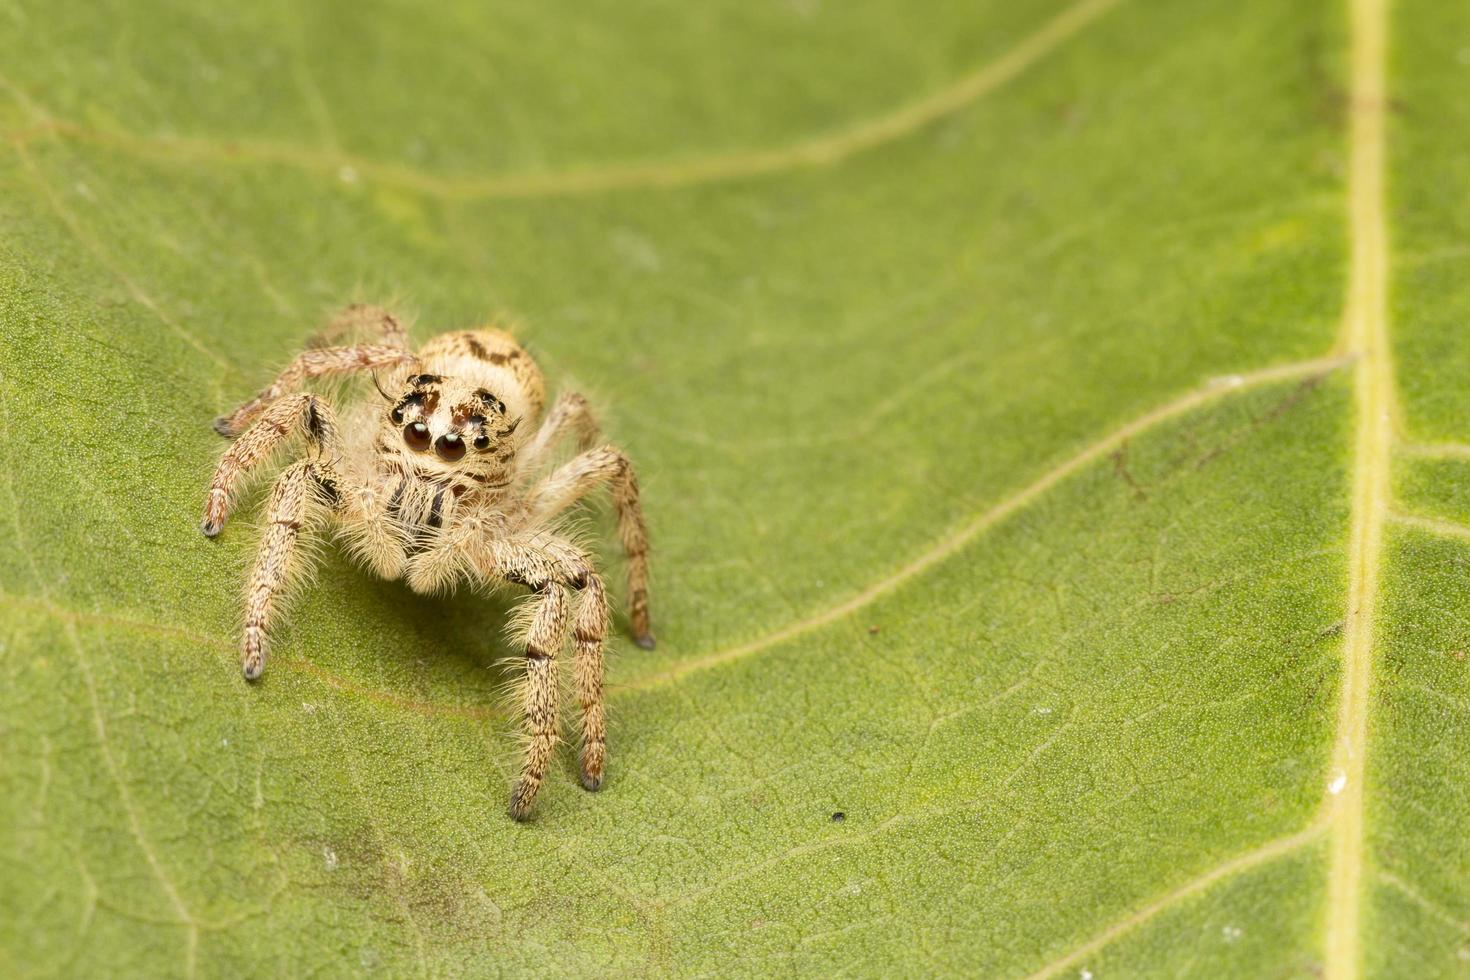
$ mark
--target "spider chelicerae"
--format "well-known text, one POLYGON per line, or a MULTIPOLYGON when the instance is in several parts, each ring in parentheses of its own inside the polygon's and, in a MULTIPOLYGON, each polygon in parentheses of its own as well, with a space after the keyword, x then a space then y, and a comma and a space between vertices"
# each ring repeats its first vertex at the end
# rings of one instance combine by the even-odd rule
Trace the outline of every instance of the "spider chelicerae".
POLYGON ((527 817, 558 739, 558 656, 570 630, 574 647, 574 684, 581 707, 580 777, 584 788, 598 790, 605 775, 606 735, 603 700, 604 642, 609 624, 608 597, 591 555, 558 529, 557 518, 588 493, 606 485, 611 491, 627 561, 631 627, 638 646, 652 648, 647 582, 647 535, 634 470, 624 454, 610 445, 595 449, 599 430, 583 396, 563 393, 542 419, 546 390, 541 372, 524 348, 502 330, 486 329, 441 334, 413 353, 399 319, 379 307, 350 306, 258 396, 215 422, 216 430, 233 441, 214 471, 201 528, 210 538, 221 532, 247 472, 267 462, 297 434, 306 454, 281 470, 268 497, 267 520, 245 593, 241 653, 245 678, 261 677, 271 628, 279 618, 283 598, 305 574, 300 536, 332 530, 351 554, 384 579, 402 579, 417 593, 444 592, 464 583, 520 585, 535 596, 515 640, 525 655, 521 702, 526 743, 521 773, 510 795, 509 814, 518 820, 527 817), (368 372, 386 403, 366 398, 339 413, 322 395, 299 390, 308 379, 368 372), (579 454, 553 469, 555 449, 566 438, 575 438, 579 454), (372 333, 371 341, 328 347, 346 337, 372 333))

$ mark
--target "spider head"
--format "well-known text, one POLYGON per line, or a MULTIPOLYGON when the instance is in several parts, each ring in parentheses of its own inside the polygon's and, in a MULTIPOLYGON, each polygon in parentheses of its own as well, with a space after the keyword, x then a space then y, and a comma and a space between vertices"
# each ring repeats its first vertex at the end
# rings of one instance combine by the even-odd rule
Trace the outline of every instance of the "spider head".
POLYGON ((404 389, 387 410, 385 424, 393 430, 399 443, 410 453, 437 461, 437 468, 502 469, 514 453, 520 417, 509 417, 505 403, 494 392, 452 378, 431 374, 418 374, 407 377, 404 389))

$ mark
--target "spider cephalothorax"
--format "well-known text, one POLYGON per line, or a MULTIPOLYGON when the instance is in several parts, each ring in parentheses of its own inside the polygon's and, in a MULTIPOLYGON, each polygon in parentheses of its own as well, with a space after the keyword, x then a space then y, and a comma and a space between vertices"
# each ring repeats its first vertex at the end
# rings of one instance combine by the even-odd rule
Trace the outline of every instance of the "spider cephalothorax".
POLYGON ((610 487, 628 560, 630 621, 639 646, 653 646, 647 597, 647 538, 633 469, 625 456, 613 447, 592 448, 598 430, 582 397, 564 393, 544 416, 544 381, 534 362, 511 336, 496 329, 444 334, 412 353, 397 319, 379 309, 351 306, 333 324, 333 334, 370 326, 378 342, 307 349, 260 395, 214 425, 234 441, 217 466, 206 502, 202 530, 211 537, 221 532, 243 476, 299 432, 308 454, 281 471, 270 494, 266 526, 246 593, 241 662, 247 679, 258 679, 264 667, 268 632, 279 615, 281 598, 302 576, 298 546, 300 535, 330 527, 372 571, 422 592, 445 591, 463 582, 518 585, 534 593, 534 608, 521 638, 526 673, 522 699, 528 744, 520 778, 511 794, 510 813, 519 820, 527 815, 558 737, 556 659, 571 632, 576 689, 582 710, 582 782, 589 790, 601 786, 606 759, 602 698, 603 645, 609 619, 606 594, 592 556, 556 529, 556 518, 597 486, 610 487), (321 395, 298 390, 307 378, 369 372, 382 399, 362 400, 341 417, 321 395), (580 453, 554 470, 550 465, 558 442, 574 435, 580 453))
POLYGON ((403 390, 385 411, 373 450, 390 467, 408 475, 398 499, 391 501, 390 511, 406 527, 442 528, 445 516, 468 494, 473 499, 487 499, 493 491, 509 488, 514 481, 520 440, 517 436, 523 416, 511 417, 505 401, 483 385, 475 386, 463 379, 436 374, 419 373, 407 376, 403 390), (423 494, 410 493, 416 484, 423 494))

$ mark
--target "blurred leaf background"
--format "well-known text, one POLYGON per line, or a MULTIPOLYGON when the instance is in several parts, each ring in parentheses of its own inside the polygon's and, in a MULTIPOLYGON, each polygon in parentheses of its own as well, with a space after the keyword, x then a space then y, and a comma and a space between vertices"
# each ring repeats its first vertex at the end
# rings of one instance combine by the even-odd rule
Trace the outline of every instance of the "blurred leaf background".
MULTIPOLYGON (((1184 975, 1317 976, 1330 912, 1326 825, 1349 579, 1354 369, 1340 340, 1348 256, 1349 17, 1340 4, 1158 0, 643 2, 53 4, 0 0, 0 483, 0 970, 9 975, 1184 975), (218 440, 208 422, 261 386, 338 305, 389 301, 413 316, 415 339, 508 316, 559 387, 585 389, 640 467, 655 537, 657 652, 615 641, 611 777, 600 795, 578 789, 567 752, 526 827, 504 818, 515 723, 500 710, 503 604, 417 598, 329 556, 257 687, 240 680, 232 631, 253 535, 244 520, 210 543, 195 528, 218 440)), ((1470 948, 1466 635, 1467 414, 1465 132, 1470 10, 1402 0, 1392 8, 1389 162, 1399 426, 1369 724, 1361 957, 1372 975, 1452 975, 1470 948)))

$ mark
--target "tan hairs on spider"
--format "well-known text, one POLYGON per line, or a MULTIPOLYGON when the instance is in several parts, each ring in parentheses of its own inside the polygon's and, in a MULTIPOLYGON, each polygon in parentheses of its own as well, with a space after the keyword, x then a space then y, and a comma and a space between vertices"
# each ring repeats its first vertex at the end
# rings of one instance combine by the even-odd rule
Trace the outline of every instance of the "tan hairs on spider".
POLYGON ((541 372, 526 351, 506 332, 487 329, 437 335, 415 354, 397 318, 377 307, 350 306, 334 320, 318 346, 305 350, 258 396, 215 423, 216 431, 234 440, 215 470, 204 509, 202 532, 210 538, 221 533, 246 473, 267 462, 296 435, 306 453, 279 472, 268 498, 265 528, 245 592, 241 651, 244 676, 254 681, 264 670, 268 638, 280 615, 283 596, 304 576, 300 537, 328 531, 373 572, 423 593, 450 591, 460 584, 513 585, 530 591, 533 605, 517 640, 525 658, 521 702, 527 743, 520 775, 511 793, 509 811, 516 820, 527 818, 559 737, 557 657, 571 633, 574 683, 581 709, 580 781, 587 790, 599 789, 605 772, 606 734, 603 700, 604 642, 609 625, 608 599, 593 557, 557 529, 557 518, 596 488, 610 488, 627 562, 631 628, 638 646, 653 648, 648 600, 647 535, 633 466, 619 449, 598 443, 598 427, 581 395, 563 393, 543 416, 545 389, 541 372), (323 396, 299 390, 308 379, 369 373, 383 399, 360 400, 339 413, 323 396), (579 454, 551 469, 558 444, 573 438, 579 454), (341 337, 373 332, 373 341, 325 347, 341 337))

